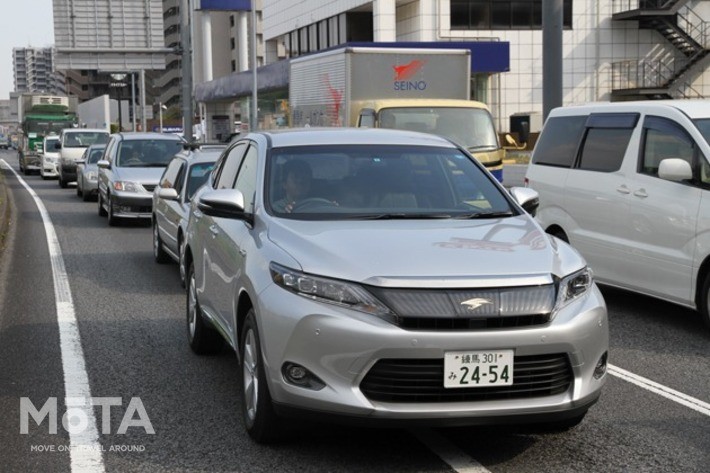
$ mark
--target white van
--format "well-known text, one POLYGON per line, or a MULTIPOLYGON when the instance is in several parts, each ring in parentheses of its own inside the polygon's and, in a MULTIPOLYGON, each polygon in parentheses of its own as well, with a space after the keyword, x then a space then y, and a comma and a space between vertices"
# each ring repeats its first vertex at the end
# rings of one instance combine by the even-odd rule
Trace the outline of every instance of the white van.
POLYGON ((652 296, 698 310, 710 328, 710 112, 710 101, 698 100, 606 103, 557 108, 550 113, 534 151, 526 176, 526 185, 539 192, 538 220, 546 231, 572 244, 587 260, 598 282, 652 296))
POLYGON ((59 163, 57 167, 59 186, 65 189, 69 183, 77 180, 77 165, 76 161, 80 159, 88 146, 95 144, 106 144, 110 134, 104 129, 71 128, 69 129, 63 129, 60 134, 58 146, 59 152, 59 163))

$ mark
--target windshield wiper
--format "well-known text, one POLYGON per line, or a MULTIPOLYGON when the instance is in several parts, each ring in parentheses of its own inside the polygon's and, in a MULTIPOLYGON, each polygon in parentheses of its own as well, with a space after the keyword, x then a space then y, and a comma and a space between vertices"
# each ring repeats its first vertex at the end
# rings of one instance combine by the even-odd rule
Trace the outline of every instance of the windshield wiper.
POLYGON ((497 146, 493 145, 478 145, 474 146, 471 146, 467 147, 467 150, 472 152, 475 151, 484 150, 486 149, 493 150, 497 149, 497 146))
POLYGON ((490 218, 509 217, 514 215, 514 213, 510 211, 488 211, 484 212, 480 212, 463 214, 456 215, 454 218, 459 219, 471 219, 490 218))
POLYGON ((355 214, 347 217, 350 219, 375 220, 418 219, 448 219, 453 217, 449 214, 414 213, 384 213, 380 214, 355 214))

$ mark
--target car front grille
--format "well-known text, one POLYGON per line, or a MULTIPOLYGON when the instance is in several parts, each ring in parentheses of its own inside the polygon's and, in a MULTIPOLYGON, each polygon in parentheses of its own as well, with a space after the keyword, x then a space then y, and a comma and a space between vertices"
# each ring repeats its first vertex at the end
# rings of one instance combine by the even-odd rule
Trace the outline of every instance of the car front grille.
POLYGON ((142 184, 143 188, 148 192, 152 193, 154 190, 156 186, 155 184, 142 184))
POLYGON ((395 316, 391 319, 398 327, 408 330, 485 330, 531 327, 547 324, 550 320, 556 297, 556 288, 554 283, 534 286, 452 289, 412 289, 368 287, 371 292, 393 310, 395 316))
POLYGON ((423 403, 468 402, 523 399, 551 396, 566 392, 572 384, 573 374, 566 354, 551 354, 547 355, 519 356, 514 357, 513 385, 508 386, 447 389, 443 387, 444 379, 444 359, 381 359, 369 371, 360 384, 361 391, 371 401, 395 403, 423 403))

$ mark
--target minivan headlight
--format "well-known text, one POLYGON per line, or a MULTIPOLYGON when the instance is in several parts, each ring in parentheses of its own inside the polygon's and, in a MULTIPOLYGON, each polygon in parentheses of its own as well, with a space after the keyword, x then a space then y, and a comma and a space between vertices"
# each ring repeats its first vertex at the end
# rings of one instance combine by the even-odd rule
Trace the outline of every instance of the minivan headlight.
POLYGON ((581 270, 571 274, 561 279, 559 283, 557 299, 555 306, 555 310, 559 310, 576 299, 588 293, 593 283, 593 275, 591 269, 586 267, 581 270))
POLYGON ((308 274, 288 268, 272 262, 270 268, 272 279, 276 284, 285 289, 307 298, 317 301, 336 305, 379 316, 392 315, 391 310, 361 286, 357 284, 308 274))

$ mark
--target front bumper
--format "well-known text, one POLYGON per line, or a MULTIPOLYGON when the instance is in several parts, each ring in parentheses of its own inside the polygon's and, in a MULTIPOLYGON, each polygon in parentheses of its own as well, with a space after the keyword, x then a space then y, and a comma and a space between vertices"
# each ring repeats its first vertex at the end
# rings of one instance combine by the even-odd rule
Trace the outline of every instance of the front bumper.
MULTIPOLYGON (((550 322, 541 326, 491 330, 433 331, 405 330, 367 314, 330 307, 287 292, 273 284, 260 295, 258 313, 268 382, 272 398, 278 411, 283 414, 335 415, 348 422, 359 420, 375 423, 442 425, 463 425, 544 421, 568 418, 585 412, 599 397, 606 375, 596 380, 593 375, 597 362, 608 350, 608 327, 606 309, 602 296, 596 287, 585 297, 567 306, 550 322), (451 401, 421 400, 415 394, 410 402, 376 400, 361 387, 370 370, 381 360, 443 360, 446 351, 492 350, 513 349, 516 359, 544 355, 556 355, 568 360, 570 384, 564 391, 534 396, 451 401), (296 363, 306 368, 326 384, 324 388, 315 390, 297 386, 286 381, 281 369, 286 362, 296 363)), ((433 389, 443 389, 443 370, 440 385, 433 389)), ((413 390, 421 388, 416 381, 413 390)))
POLYGON ((42 165, 42 174, 46 177, 58 177, 57 163, 49 161, 43 160, 42 165))
POLYGON ((111 192, 111 202, 113 206, 113 215, 122 218, 129 218, 150 219, 152 216, 152 195, 147 193, 128 192, 118 191, 111 192))

